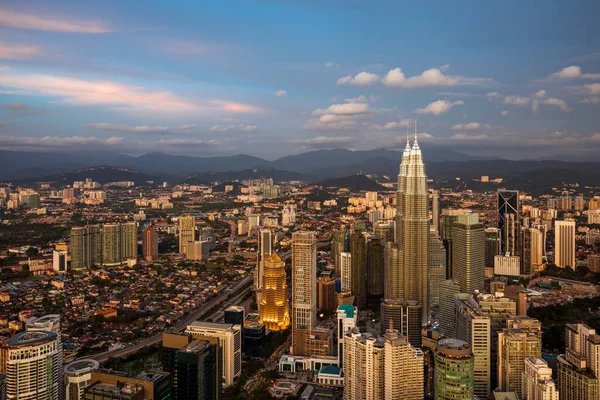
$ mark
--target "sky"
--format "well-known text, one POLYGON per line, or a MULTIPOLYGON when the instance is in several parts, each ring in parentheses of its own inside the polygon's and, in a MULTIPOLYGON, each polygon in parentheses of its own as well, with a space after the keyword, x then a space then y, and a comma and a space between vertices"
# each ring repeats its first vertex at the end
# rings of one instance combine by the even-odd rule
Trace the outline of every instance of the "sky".
POLYGON ((521 159, 563 154, 600 154, 600 4, 597 0, 411 1, 304 0, 138 1, 36 1, 0 2, 0 149, 35 151, 112 151, 136 155, 155 151, 198 156, 247 154, 270 159, 317 149, 346 148, 355 150, 404 148, 407 126, 413 136, 416 119, 419 142, 476 155, 521 159))

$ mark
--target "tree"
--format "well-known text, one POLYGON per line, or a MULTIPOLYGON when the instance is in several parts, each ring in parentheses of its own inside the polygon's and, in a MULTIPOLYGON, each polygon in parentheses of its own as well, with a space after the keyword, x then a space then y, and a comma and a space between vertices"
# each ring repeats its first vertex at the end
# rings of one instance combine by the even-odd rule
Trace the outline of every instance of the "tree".
POLYGON ((29 247, 26 252, 27 257, 30 258, 36 256, 38 253, 39 252, 37 247, 29 247))

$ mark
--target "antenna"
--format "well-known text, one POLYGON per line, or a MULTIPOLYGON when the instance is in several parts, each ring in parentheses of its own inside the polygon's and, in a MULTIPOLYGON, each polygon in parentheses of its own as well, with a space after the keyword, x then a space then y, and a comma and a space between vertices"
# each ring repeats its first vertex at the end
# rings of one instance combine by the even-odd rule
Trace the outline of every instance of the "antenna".
POLYGON ((415 140, 417 140, 417 119, 415 119, 415 128, 414 130, 415 140))
POLYGON ((408 121, 406 128, 406 137, 407 145, 409 145, 409 130, 410 122, 408 121))

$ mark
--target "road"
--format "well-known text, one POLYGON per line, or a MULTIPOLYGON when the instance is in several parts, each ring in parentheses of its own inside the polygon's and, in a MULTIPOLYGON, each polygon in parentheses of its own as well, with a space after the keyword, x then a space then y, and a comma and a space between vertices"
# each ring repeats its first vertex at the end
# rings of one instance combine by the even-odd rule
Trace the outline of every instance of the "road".
MULTIPOLYGON (((231 291, 221 294, 206 303, 203 304, 174 325, 172 329, 177 330, 181 330, 191 323, 200 319, 210 310, 214 307, 226 301, 228 296, 236 293, 241 290, 252 281, 254 275, 250 274, 249 276, 240 281, 233 287, 231 291)), ((134 353, 144 348, 160 343, 162 340, 162 333, 142 340, 134 344, 121 349, 112 350, 85 357, 87 359, 93 359, 99 362, 104 362, 113 357, 125 357, 134 353)))

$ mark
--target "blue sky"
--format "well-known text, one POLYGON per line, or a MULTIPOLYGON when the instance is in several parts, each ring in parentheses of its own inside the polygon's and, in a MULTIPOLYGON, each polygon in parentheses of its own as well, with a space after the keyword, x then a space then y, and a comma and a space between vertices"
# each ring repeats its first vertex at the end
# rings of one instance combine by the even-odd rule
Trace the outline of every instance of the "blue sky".
POLYGON ((98 149, 140 154, 152 151, 203 156, 245 153, 270 159, 319 148, 343 147, 352 149, 395 148, 402 145, 406 127, 417 118, 421 143, 442 146, 472 154, 522 158, 556 154, 600 151, 600 48, 599 1, 424 1, 420 2, 386 1, 285 0, 243 1, 103 1, 3 2, 0 6, 0 149, 48 151, 98 149))

